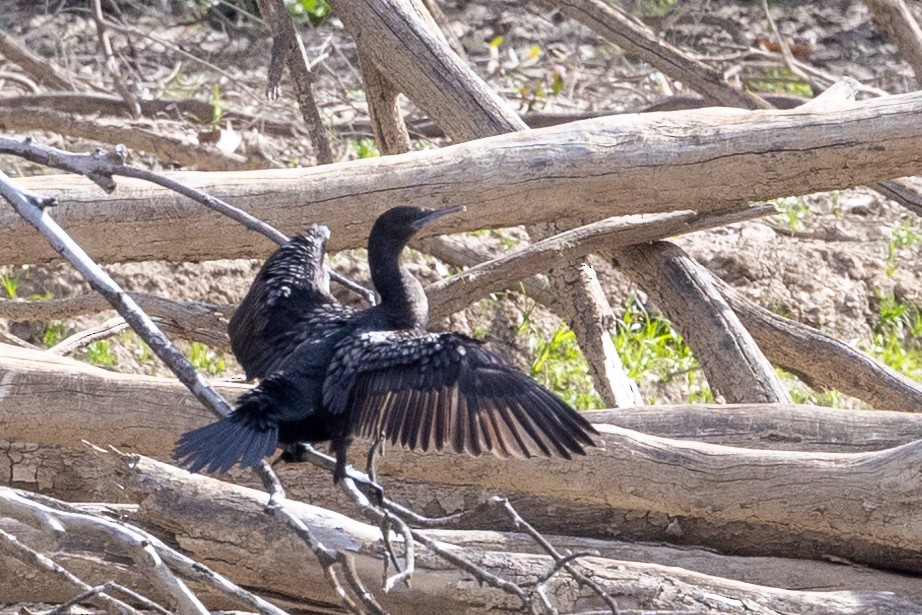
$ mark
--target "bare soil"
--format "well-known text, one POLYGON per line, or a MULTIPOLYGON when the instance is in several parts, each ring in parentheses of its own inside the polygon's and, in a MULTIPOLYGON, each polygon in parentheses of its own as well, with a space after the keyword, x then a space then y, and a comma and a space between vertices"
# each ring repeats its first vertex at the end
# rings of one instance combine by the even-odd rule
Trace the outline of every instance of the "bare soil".
MULTIPOLYGON (((922 226, 916 216, 864 187, 834 193, 809 195, 789 206, 801 216, 785 215, 677 238, 677 242, 715 273, 764 306, 859 346, 872 339, 882 296, 922 304, 922 243, 922 226), (910 238, 901 248, 894 238, 910 238)), ((518 1, 441 2, 475 69, 521 111, 636 111, 684 91, 679 85, 577 25, 518 1)), ((180 1, 164 2, 127 3, 109 18, 168 41, 223 68, 225 77, 178 55, 176 51, 138 34, 115 36, 129 79, 144 96, 217 98, 216 105, 301 125, 287 82, 279 102, 262 101, 269 50, 266 27, 245 18, 210 15, 196 19, 180 1)), ((783 34, 812 44, 811 65, 833 75, 852 76, 866 85, 897 93, 916 88, 912 73, 858 0, 818 3, 774 3, 772 11, 783 34)), ((667 41, 695 52, 752 85, 759 78, 778 93, 803 93, 777 71, 779 63, 755 56, 747 49, 770 29, 758 2, 696 2, 685 16, 671 24, 649 16, 667 41)), ((23 38, 35 52, 54 59, 89 82, 103 75, 93 22, 79 3, 39 3, 19 1, 0 20, 0 26, 23 38)), ((112 275, 129 290, 155 293, 174 298, 225 303, 241 299, 260 262, 235 260, 200 263, 139 263, 111 266, 112 275)), ((342 159, 356 157, 362 132, 350 132, 345 124, 367 118, 353 47, 337 19, 303 31, 309 54, 330 53, 318 66, 320 106, 330 123, 340 127, 335 151, 342 159)), ((525 366, 534 341, 516 332, 526 312, 547 336, 561 323, 527 298, 517 297, 513 301, 482 304, 452 318, 449 325, 469 332, 478 330, 525 366)), ((20 275, 19 297, 46 293, 63 298, 89 289, 64 265, 8 272, 20 275)), ((260 146, 279 164, 312 164, 314 159, 306 138, 258 134, 260 146)), ((646 300, 610 263, 596 263, 617 311, 634 295, 646 300)), ((137 345, 124 337, 115 342, 119 370, 164 373, 154 362, 140 360, 137 345)), ((341 272, 367 283, 362 250, 334 256, 332 262, 341 272)), ((420 276, 430 280, 450 273, 449 268, 418 256, 413 262, 420 276)), ((47 323, 8 323, 11 331, 37 344, 47 323)), ((201 128, 164 116, 152 125, 169 134, 187 134, 201 128)), ((94 144, 48 133, 42 140, 58 146, 82 150, 94 144)), ((25 173, 37 171, 30 164, 3 159, 4 169, 25 173)), ((682 391, 665 388, 656 395, 662 401, 678 402, 682 391)), ((494 234, 480 239, 498 251, 508 248, 494 234)), ((112 315, 83 318, 68 324, 77 329, 112 315)), ((259 125, 238 127, 252 144, 259 125)), ((228 356, 227 377, 239 376, 239 369, 228 356)), ((3 90, 15 95, 16 84, 6 83, 3 90)), ((405 103, 409 116, 419 115, 410 102, 405 103)), ((0 60, 0 71, 17 69, 0 60)), ((138 161, 160 166, 141 154, 138 161)))

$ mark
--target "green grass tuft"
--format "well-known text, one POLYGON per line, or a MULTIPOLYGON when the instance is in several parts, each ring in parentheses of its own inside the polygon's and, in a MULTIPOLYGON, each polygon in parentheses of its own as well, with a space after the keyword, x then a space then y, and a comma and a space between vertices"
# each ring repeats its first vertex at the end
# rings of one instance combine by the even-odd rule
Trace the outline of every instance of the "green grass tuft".
POLYGON ((107 340, 99 340, 89 344, 86 348, 86 356, 89 362, 96 365, 104 367, 114 367, 118 362, 117 358, 112 350, 111 343, 107 340))
POLYGON ((363 138, 359 140, 348 139, 347 144, 353 151, 358 158, 361 159, 381 156, 373 138, 363 138))
POLYGON ((328 19, 332 13, 332 9, 329 3, 325 0, 284 0, 290 14, 298 20, 302 22, 307 22, 313 25, 319 25, 328 19))
POLYGON ((878 319, 871 341, 865 346, 868 353, 892 368, 915 380, 922 381, 922 311, 913 302, 897 300, 893 294, 879 296, 878 319))
POLYGON ((549 340, 539 343, 534 350, 530 372, 532 376, 549 389, 561 395, 565 401, 578 410, 597 409, 606 407, 604 403, 594 390, 591 378, 588 374, 588 364, 579 348, 572 330, 564 326, 557 329, 549 340))
POLYGON ((222 353, 217 353, 204 344, 199 342, 193 342, 190 349, 189 360, 195 368, 212 376, 222 375, 226 370, 226 362, 222 353))
POLYGON ((19 275, 14 273, 7 273, 0 276, 0 284, 2 286, 5 293, 9 299, 17 299, 20 280, 19 275))
POLYGON ((59 321, 53 321, 47 325, 42 334, 42 343, 47 347, 53 347, 62 341, 70 335, 71 328, 64 323, 59 321))

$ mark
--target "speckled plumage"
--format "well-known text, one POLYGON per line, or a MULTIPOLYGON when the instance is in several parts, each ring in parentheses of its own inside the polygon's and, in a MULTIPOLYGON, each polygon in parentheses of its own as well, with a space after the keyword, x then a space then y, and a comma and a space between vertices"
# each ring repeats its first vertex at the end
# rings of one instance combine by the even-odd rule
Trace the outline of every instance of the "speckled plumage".
POLYGON ((233 353, 245 371, 248 379, 262 378, 271 373, 304 341, 324 337, 339 330, 355 316, 355 310, 339 304, 330 293, 329 277, 323 266, 326 243, 330 235, 329 229, 321 225, 312 225, 304 234, 298 235, 275 252, 260 269, 251 287, 230 321, 228 329, 233 353))
POLYGON ((329 293, 329 281, 321 266, 329 231, 317 225, 278 250, 264 265, 229 326, 233 350, 250 377, 263 377, 261 384, 242 396, 233 415, 182 436, 173 455, 192 470, 226 471, 235 464, 255 465, 282 443, 331 441, 337 460, 336 480, 344 475, 347 448, 353 436, 372 438, 382 434, 393 443, 415 449, 450 450, 478 455, 488 451, 501 458, 584 454, 596 432, 588 422, 562 400, 472 338, 456 333, 427 333, 428 306, 421 284, 400 264, 400 255, 407 242, 422 226, 451 211, 398 206, 378 218, 369 237, 369 267, 381 303, 361 312, 338 305, 329 293))

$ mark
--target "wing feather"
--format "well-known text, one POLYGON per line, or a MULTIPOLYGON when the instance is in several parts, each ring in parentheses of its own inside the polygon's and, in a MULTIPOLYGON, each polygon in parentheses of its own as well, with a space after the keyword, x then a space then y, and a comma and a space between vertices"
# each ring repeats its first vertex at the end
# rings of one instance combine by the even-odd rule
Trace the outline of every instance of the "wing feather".
POLYGON ((586 420, 555 395, 471 338, 452 333, 431 334, 418 331, 374 331, 346 337, 337 347, 324 384, 323 398, 330 414, 349 413, 352 435, 372 437, 384 430, 390 442, 413 449, 451 450, 477 455, 487 451, 499 457, 561 456, 565 458, 585 453, 584 446, 593 444, 592 437, 596 432, 586 420))

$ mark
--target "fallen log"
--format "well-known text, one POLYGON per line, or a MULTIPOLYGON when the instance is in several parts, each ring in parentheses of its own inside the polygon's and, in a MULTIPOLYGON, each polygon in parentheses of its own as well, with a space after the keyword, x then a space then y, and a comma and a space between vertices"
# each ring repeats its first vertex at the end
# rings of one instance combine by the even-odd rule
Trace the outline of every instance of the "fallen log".
MULTIPOLYGON (((244 586, 265 588, 273 597, 319 609, 336 608, 337 598, 324 580, 315 558, 283 522, 263 512, 267 494, 193 475, 148 459, 112 454, 98 455, 98 460, 140 505, 126 516, 130 521, 152 529, 165 539, 244 586)), ((613 595, 622 609, 689 609, 704 613, 751 613, 753 608, 764 613, 880 613, 909 612, 922 606, 911 599, 881 591, 827 592, 803 592, 753 585, 665 566, 594 557, 579 558, 577 565, 613 595)), ((417 547, 417 569, 411 588, 400 587, 387 594, 378 592, 378 599, 393 613, 461 613, 479 609, 518 609, 518 600, 446 565, 425 549, 417 547)), ((354 558, 357 570, 369 585, 380 577, 382 548, 379 529, 317 507, 291 502, 290 506, 325 546, 347 552, 354 558)), ((486 550, 476 543, 477 537, 458 533, 435 532, 430 534, 465 545, 462 549, 445 540, 440 544, 493 573, 520 583, 550 570, 553 564, 548 556, 505 550, 486 550)), ((600 608, 601 600, 562 573, 549 580, 547 592, 562 611, 569 612, 600 608)), ((505 547, 524 541, 523 537, 512 537, 499 543, 505 547)), ((16 517, 18 511, 2 504, 4 514, 16 517)))
MULTIPOLYGON (((513 498, 542 531, 597 537, 618 536, 629 539, 703 545, 733 553, 812 558, 829 555, 879 567, 922 572, 922 522, 913 510, 922 494, 919 468, 922 441, 880 451, 844 454, 815 452, 754 450, 662 438, 599 423, 600 446, 586 457, 569 461, 542 459, 504 461, 390 449, 379 470, 397 499, 429 514, 452 513, 484 500, 489 493, 501 493, 513 498)), ((179 433, 214 420, 179 384, 163 379, 115 374, 35 351, 3 346, 7 356, 0 371, 0 433, 13 440, 77 447, 82 439, 153 455, 168 456, 179 433)), ((291 494, 335 502, 337 495, 327 473, 303 463, 279 468, 291 494)), ((752 406, 757 417, 772 411, 770 406, 752 406)), ((240 385, 222 389, 229 393, 244 390, 240 385)))
MULTIPOLYGON (((694 209, 702 212, 741 207, 744 202, 843 188, 922 172, 922 92, 855 102, 832 110, 746 111, 720 108, 615 116, 467 142, 438 149, 310 168, 226 173, 174 173, 172 177, 225 199, 291 234, 316 221, 332 227, 331 250, 363 246, 373 218, 393 205, 407 203, 432 206, 442 203, 466 204, 468 212, 440 225, 439 233, 564 220, 576 217, 589 221, 620 215, 694 209)), ((24 188, 60 200, 54 215, 93 256, 104 262, 157 259, 184 261, 263 256, 273 247, 269 241, 176 194, 124 179, 113 197, 105 197, 90 181, 65 174, 16 180, 24 188)), ((0 208, 0 262, 9 265, 55 261, 54 253, 11 211, 0 208)))

